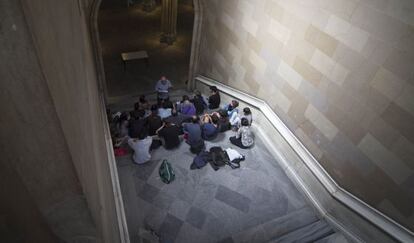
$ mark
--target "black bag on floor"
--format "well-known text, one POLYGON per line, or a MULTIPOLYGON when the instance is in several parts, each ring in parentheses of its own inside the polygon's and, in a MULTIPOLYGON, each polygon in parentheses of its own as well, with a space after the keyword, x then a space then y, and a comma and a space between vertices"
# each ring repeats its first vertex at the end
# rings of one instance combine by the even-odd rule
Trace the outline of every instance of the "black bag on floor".
POLYGON ((211 159, 210 164, 214 170, 218 170, 219 168, 220 167, 225 166, 229 161, 229 159, 227 155, 224 150, 220 147, 219 146, 215 146, 215 147, 210 148, 210 153, 211 159))

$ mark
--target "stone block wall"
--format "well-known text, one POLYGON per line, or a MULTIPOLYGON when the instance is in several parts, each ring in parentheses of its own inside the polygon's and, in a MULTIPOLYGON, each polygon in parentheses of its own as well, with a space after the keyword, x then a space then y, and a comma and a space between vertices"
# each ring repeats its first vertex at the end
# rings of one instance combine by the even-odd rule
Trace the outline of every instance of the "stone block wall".
POLYGON ((409 0, 307 0, 231 0, 221 1, 204 1, 204 17, 200 64, 200 73, 265 100, 272 106, 274 110, 329 173, 341 186, 366 202, 410 229, 414 230, 414 117, 414 2, 409 0))

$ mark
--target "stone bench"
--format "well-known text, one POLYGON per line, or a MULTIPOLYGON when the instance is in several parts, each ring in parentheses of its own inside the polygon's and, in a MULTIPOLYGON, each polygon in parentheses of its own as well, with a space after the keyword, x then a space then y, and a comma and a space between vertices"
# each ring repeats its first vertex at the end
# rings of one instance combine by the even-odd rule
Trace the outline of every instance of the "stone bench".
POLYGON ((136 51, 134 52, 127 52, 121 53, 121 57, 124 64, 124 70, 126 70, 126 62, 128 61, 135 60, 144 59, 145 62, 148 67, 149 63, 149 57, 147 52, 145 51, 136 51))

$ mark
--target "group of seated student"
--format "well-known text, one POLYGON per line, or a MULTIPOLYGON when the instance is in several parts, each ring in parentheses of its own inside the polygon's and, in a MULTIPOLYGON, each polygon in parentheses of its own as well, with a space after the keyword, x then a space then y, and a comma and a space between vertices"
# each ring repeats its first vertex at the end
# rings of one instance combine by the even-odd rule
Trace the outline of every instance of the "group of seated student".
POLYGON ((220 108, 220 95, 216 86, 210 87, 211 94, 208 98, 204 98, 199 91, 195 91, 195 96, 191 99, 186 95, 182 96, 182 100, 174 103, 169 100, 169 96, 164 93, 162 98, 159 97, 157 104, 150 105, 144 96, 140 96, 139 101, 134 106, 134 110, 129 113, 118 113, 115 119, 112 120, 111 131, 115 137, 116 146, 127 143, 134 151, 133 159, 135 163, 140 164, 147 162, 151 159, 151 151, 162 145, 168 150, 176 148, 180 145, 180 135, 183 135, 185 141, 190 147, 190 151, 196 154, 202 151, 205 147, 204 141, 210 141, 215 139, 218 133, 230 130, 236 131, 236 135, 230 138, 231 143, 243 149, 248 148, 253 145, 254 140, 250 130, 250 126, 252 122, 252 115, 250 109, 247 107, 243 109, 243 114, 239 114, 238 107, 239 103, 235 100, 220 108))

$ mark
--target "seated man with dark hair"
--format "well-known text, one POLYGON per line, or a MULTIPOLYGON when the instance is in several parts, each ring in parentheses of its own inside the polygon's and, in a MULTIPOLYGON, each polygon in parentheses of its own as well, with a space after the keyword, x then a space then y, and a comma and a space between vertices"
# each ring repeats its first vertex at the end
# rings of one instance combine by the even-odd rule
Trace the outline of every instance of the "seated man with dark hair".
POLYGON ((147 119, 148 129, 149 135, 152 136, 156 134, 156 132, 163 124, 161 117, 158 114, 158 109, 157 105, 152 105, 151 108, 151 114, 145 119, 147 119))
POLYGON ((211 86, 210 89, 210 95, 208 99, 209 105, 209 109, 215 109, 219 108, 220 104, 221 101, 219 92, 216 86, 211 86))
POLYGON ((200 91, 197 90, 193 93, 195 93, 195 95, 191 101, 193 103, 196 110, 196 114, 199 115, 201 115, 204 111, 207 106, 207 105, 200 91))
POLYGON ((199 119, 197 116, 193 116, 192 119, 192 123, 184 123, 183 126, 184 133, 186 134, 187 138, 186 143, 190 145, 190 151, 197 154, 203 150, 204 148, 204 142, 202 138, 202 131, 199 123, 199 119))
POLYGON ((174 124, 167 121, 163 123, 163 124, 156 132, 160 137, 164 139, 164 145, 165 149, 172 149, 177 147, 180 143, 179 137, 180 133, 180 130, 177 125, 174 124))
POLYGON ((145 132, 141 131, 138 136, 138 139, 134 138, 129 138, 128 141, 129 146, 134 150, 133 159, 134 162, 138 164, 142 164, 148 162, 151 158, 150 149, 152 142, 152 137, 148 136, 147 136, 145 132))
POLYGON ((180 129, 180 134, 182 134, 182 124, 187 122, 191 122, 192 118, 192 116, 181 114, 180 114, 176 111, 173 110, 172 113, 172 115, 164 119, 164 121, 172 123, 177 125, 180 129))
POLYGON ((145 111, 143 110, 139 110, 137 111, 133 111, 132 118, 129 122, 129 130, 128 132, 130 137, 133 138, 138 138, 139 135, 144 132, 146 134, 148 134, 147 120, 144 118, 145 114, 145 111))

